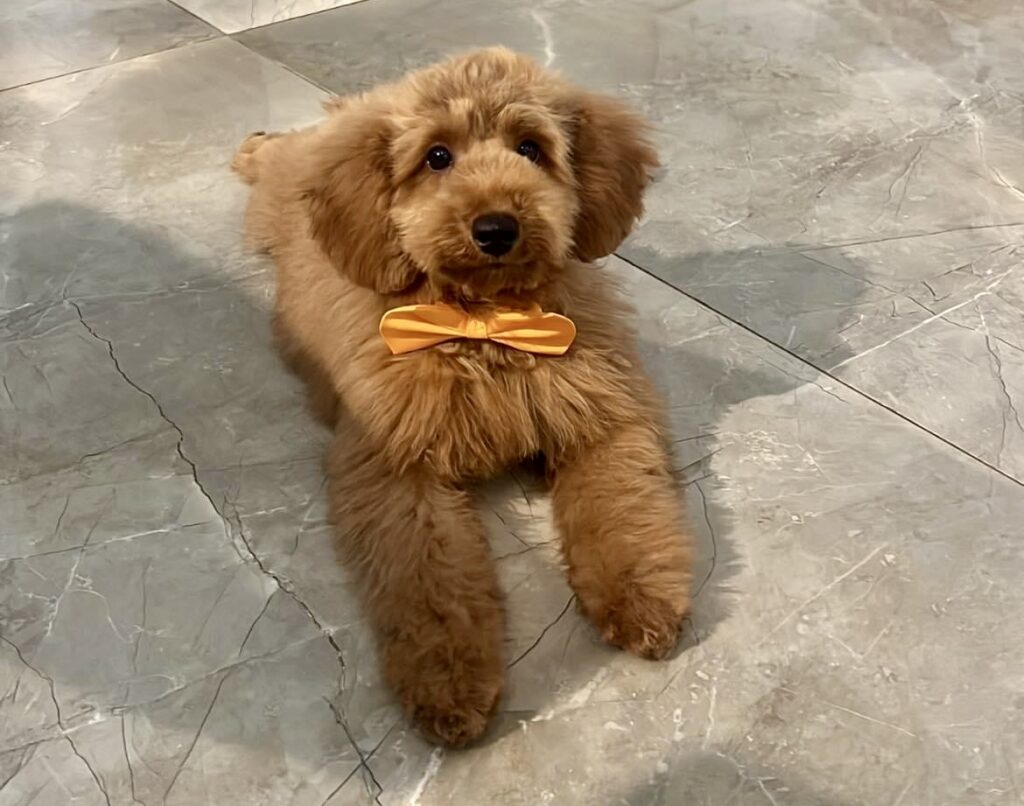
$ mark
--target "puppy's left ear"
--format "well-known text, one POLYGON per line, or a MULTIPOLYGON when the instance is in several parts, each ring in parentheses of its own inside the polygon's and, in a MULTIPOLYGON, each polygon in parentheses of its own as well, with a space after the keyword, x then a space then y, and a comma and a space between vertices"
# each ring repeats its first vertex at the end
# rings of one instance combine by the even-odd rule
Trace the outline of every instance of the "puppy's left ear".
POLYGON ((589 262, 608 255, 622 243, 643 211, 643 193, 651 178, 651 172, 659 165, 657 155, 648 138, 648 125, 624 104, 613 98, 582 90, 574 90, 568 99, 568 115, 573 131, 572 156, 580 206, 574 228, 575 255, 580 261, 589 262))

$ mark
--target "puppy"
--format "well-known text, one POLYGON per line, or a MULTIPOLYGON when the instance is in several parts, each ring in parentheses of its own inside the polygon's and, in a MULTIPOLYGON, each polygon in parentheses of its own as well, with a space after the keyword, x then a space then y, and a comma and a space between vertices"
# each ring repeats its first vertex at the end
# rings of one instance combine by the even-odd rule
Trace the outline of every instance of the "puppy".
POLYGON ((245 222, 249 240, 272 255, 277 267, 276 330, 285 358, 307 383, 314 411, 336 434, 328 458, 331 515, 339 526, 343 555, 363 593, 366 613, 376 628, 382 670, 411 720, 431 739, 456 747, 482 735, 497 704, 505 675, 503 602, 485 531, 465 487, 535 456, 545 461, 567 575, 582 610, 606 641, 643 657, 662 658, 673 648, 690 603, 690 536, 670 469, 659 401, 637 358, 628 311, 605 271, 591 263, 613 252, 642 212, 642 194, 657 160, 641 121, 616 100, 581 90, 507 49, 487 49, 418 71, 369 93, 328 101, 325 121, 304 131, 247 137, 232 166, 252 187, 245 222))

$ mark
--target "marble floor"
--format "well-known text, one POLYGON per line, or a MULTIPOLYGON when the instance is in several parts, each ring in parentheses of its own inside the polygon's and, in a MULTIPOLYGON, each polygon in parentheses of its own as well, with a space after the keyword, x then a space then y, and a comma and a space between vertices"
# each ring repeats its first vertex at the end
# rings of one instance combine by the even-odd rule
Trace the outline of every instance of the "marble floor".
POLYGON ((1024 0, 543 0, 533 5, 456 0, 5 0, 0 18, 0 806, 258 804, 610 804, 682 806, 1003 806, 1024 801, 1024 0), (680 652, 663 664, 644 662, 604 647, 580 617, 560 572, 544 491, 524 472, 478 491, 508 597, 510 685, 492 734, 476 748, 455 753, 430 747, 405 725, 375 669, 370 635, 332 549, 319 457, 326 441, 269 344, 270 265, 242 250, 240 224, 245 192, 226 164, 244 133, 305 125, 327 93, 355 91, 456 50, 493 43, 512 45, 576 79, 627 98, 653 120, 664 163, 641 226, 610 264, 636 302, 643 354, 669 401, 678 465, 700 544, 699 594, 680 652))

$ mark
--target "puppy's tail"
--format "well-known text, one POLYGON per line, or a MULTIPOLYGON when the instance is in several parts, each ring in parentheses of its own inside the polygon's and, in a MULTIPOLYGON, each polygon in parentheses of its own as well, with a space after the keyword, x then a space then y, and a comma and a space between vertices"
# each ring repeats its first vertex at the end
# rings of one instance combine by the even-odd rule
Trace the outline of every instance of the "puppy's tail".
POLYGON ((269 140, 279 136, 275 134, 268 134, 264 132, 254 132, 247 136, 240 145, 233 158, 231 164, 232 169, 236 172, 249 184, 254 184, 259 176, 259 161, 257 155, 258 150, 269 140))

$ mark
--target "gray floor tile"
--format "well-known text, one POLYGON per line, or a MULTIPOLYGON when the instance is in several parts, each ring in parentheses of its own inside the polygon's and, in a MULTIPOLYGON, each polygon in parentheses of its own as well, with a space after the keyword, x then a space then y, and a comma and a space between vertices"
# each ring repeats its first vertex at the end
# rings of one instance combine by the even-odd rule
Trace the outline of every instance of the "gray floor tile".
MULTIPOLYGON (((493 732, 481 746, 459 753, 434 750, 409 731, 376 672, 372 642, 326 524, 321 457, 326 437, 304 412, 300 386, 284 372, 269 341, 270 266, 242 251, 239 229, 245 190, 225 169, 236 142, 249 130, 291 128, 317 118, 322 92, 235 42, 220 39, 0 94, 0 176, 0 428, 0 782, 0 803, 357 804, 721 804, 1009 806, 1020 802, 1024 649, 1020 626, 1024 488, 621 260, 610 263, 637 304, 642 353, 669 401, 678 468, 699 540, 698 596, 681 652, 665 664, 646 663, 604 647, 577 613, 561 572, 545 492, 526 470, 476 490, 509 602, 509 689, 493 732)), ((981 438, 1001 466, 1021 449, 1013 428, 1020 298, 1012 257, 1015 227, 971 228, 943 219, 924 237, 858 236, 856 215, 806 239, 777 233, 767 246, 734 226, 712 237, 701 229, 740 175, 698 153, 689 190, 681 140, 652 202, 652 216, 629 251, 670 278, 683 265, 692 292, 891 404, 884 391, 923 410, 937 431, 986 390, 997 401, 981 438), (920 391, 931 360, 948 373, 948 388, 920 391)), ((802 97, 806 81, 741 48, 740 25, 778 49, 791 42, 810 62, 820 37, 840 43, 834 58, 865 72, 852 44, 883 28, 919 59, 942 57, 919 35, 947 18, 875 13, 839 6, 722 6, 699 2, 654 12, 632 4, 493 8, 490 33, 679 120, 668 99, 701 85, 694 58, 713 74, 805 106, 808 143, 817 136, 810 103, 840 104, 832 95, 802 97), (619 33, 602 49, 584 45, 611 24, 619 33), (637 44, 662 38, 660 55, 637 44)), ((356 89, 483 34, 477 7, 375 0, 240 37, 339 90, 356 89)), ((993 58, 1015 47, 1013 19, 977 40, 993 58)), ((723 101, 708 84, 696 97, 692 131, 713 123, 698 110, 723 101)), ((968 81, 971 61, 965 54, 942 63, 946 82, 968 81)), ((778 133, 776 159, 799 166, 798 141, 778 133)), ((859 54, 884 72, 895 57, 889 44, 859 54)), ((981 24, 1010 7, 996 0, 977 13, 981 24)), ((981 80, 1000 87, 997 67, 981 80)))
POLYGON ((217 32, 180 8, 163 0, 7 0, 0 11, 0 89, 124 60, 214 36, 217 32))
MULTIPOLYGON (((965 321, 946 327, 944 310, 1019 265, 1024 218, 1024 135, 1020 122, 1024 88, 1024 12, 1016 0, 998 0, 980 6, 780 2, 762 3, 560 2, 496 8, 466 0, 375 2, 245 34, 241 40, 339 93, 360 89, 451 52, 496 42, 522 50, 584 82, 620 93, 653 119, 665 169, 649 197, 647 218, 621 254, 826 371, 891 342, 939 314, 942 349, 912 339, 892 347, 914 362, 912 377, 893 380, 881 355, 840 373, 868 393, 1019 479, 1024 479, 1023 435, 1012 410, 1024 378, 1009 359, 1000 373, 975 366, 986 335, 965 321), (975 384, 948 383, 950 355, 957 364, 974 365, 975 384), (940 387, 951 409, 935 412, 929 402, 940 387)), ((1024 325, 1024 313, 1008 303, 993 337, 1009 341, 1024 325)))

